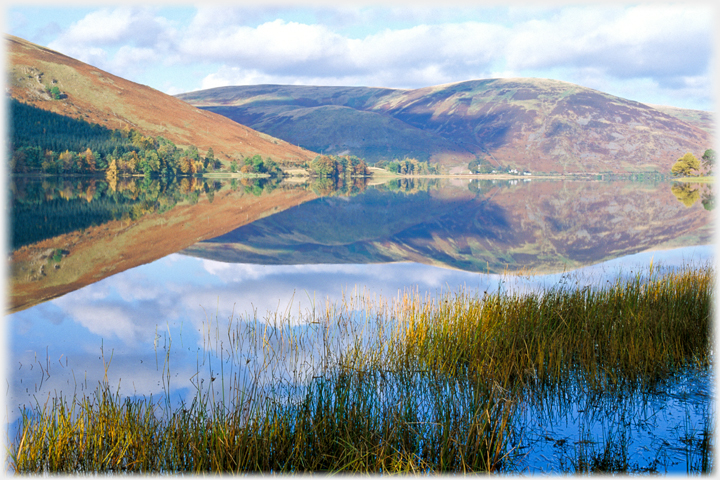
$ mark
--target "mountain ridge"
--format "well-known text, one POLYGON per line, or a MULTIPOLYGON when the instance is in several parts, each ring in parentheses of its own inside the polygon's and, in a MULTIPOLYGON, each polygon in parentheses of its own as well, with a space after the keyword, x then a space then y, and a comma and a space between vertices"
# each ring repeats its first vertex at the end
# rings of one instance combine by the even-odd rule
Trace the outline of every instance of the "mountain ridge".
POLYGON ((645 171, 668 171, 677 158, 689 150, 700 156, 712 144, 710 113, 703 117, 685 109, 657 108, 577 85, 556 80, 525 78, 471 80, 410 90, 375 87, 333 87, 278 85, 231 86, 178 94, 177 98, 313 150, 332 154, 344 151, 374 161, 407 156, 442 163, 459 173, 470 160, 481 157, 497 167, 513 167, 537 171, 567 173, 645 171), (309 109, 329 106, 345 108, 325 111, 324 118, 308 117, 309 109), (359 125, 361 132, 385 132, 387 139, 357 133, 359 125), (338 140, 325 142, 327 138, 311 132, 329 132, 338 140))

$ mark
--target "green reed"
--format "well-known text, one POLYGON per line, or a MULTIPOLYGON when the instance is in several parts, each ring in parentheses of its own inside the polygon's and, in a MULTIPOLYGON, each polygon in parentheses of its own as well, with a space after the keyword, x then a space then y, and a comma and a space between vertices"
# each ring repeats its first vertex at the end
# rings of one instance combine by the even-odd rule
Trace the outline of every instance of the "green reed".
POLYGON ((563 382, 578 382, 592 389, 621 388, 661 380, 686 365, 707 366, 710 362, 713 271, 709 266, 659 275, 651 266, 647 273, 599 287, 574 290, 558 287, 521 295, 507 292, 474 296, 463 293, 425 298, 410 293, 391 300, 360 293, 297 315, 299 322, 310 327, 294 327, 291 312, 276 312, 259 322, 256 317, 230 321, 224 341, 208 324, 205 347, 230 364, 216 374, 223 386, 223 398, 215 398, 214 387, 198 385, 192 401, 175 406, 148 398, 124 398, 102 381, 94 395, 68 400, 56 397, 23 412, 16 437, 8 442, 9 469, 18 472, 383 472, 486 472, 507 469, 521 441, 512 428, 513 413, 522 400, 561 388, 563 382))

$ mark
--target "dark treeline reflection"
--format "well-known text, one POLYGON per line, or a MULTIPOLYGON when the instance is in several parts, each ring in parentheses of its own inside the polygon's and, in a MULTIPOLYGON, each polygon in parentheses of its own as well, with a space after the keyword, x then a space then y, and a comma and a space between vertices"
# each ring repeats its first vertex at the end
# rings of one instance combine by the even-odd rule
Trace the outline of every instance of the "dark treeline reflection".
MULTIPOLYGON (((11 204, 11 246, 13 250, 50 238, 115 220, 134 221, 149 213, 164 214, 180 203, 193 205, 203 198, 212 203, 216 192, 222 190, 258 196, 280 189, 304 189, 321 197, 338 196, 353 196, 365 192, 372 177, 310 177, 297 181, 289 181, 279 177, 208 178, 198 177, 180 177, 158 178, 135 176, 108 180, 102 176, 63 176, 12 176, 10 180, 11 204)), ((448 179, 400 177, 372 187, 379 190, 411 194, 439 189, 447 183, 448 179)), ((688 207, 701 200, 705 209, 711 210, 715 204, 711 185, 676 184, 671 188, 674 195, 688 207)), ((479 195, 501 188, 509 188, 530 181, 521 178, 509 180, 472 179, 467 185, 469 191, 479 195)))
MULTIPOLYGON (((292 184, 276 177, 254 178, 227 178, 173 177, 169 178, 129 177, 109 181, 104 177, 76 176, 13 176, 10 181, 11 203, 11 246, 13 250, 56 236, 99 225, 115 220, 134 221, 149 213, 163 214, 179 203, 194 204, 203 198, 212 203, 216 192, 223 190, 259 196, 279 189, 308 189, 320 196, 354 195, 365 191, 369 179, 363 177, 351 178, 315 178, 303 183, 292 184)), ((408 186, 395 188, 403 190, 408 186)))
MULTIPOLYGON (((116 220, 136 220, 149 213, 163 213, 170 210, 179 203, 186 202, 192 204, 197 203, 203 195, 212 203, 215 192, 224 187, 222 181, 192 177, 161 179, 153 179, 145 177, 131 177, 109 182, 103 177, 49 177, 13 177, 10 182, 11 196, 11 249, 15 249, 63 234, 116 220)), ((278 180, 258 178, 232 185, 234 189, 242 188, 255 194, 260 194, 266 189, 273 189, 278 180)))

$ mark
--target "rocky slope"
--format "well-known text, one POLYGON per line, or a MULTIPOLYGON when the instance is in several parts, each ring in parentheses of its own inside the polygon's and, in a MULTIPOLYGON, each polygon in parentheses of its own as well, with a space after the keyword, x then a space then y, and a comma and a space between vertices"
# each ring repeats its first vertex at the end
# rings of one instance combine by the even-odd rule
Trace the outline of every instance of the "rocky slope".
POLYGON ((356 154, 371 161, 407 156, 439 162, 460 170, 475 156, 487 158, 495 166, 511 166, 536 172, 585 172, 668 171, 678 157, 689 151, 699 156, 712 145, 707 112, 704 118, 682 109, 661 109, 561 81, 526 78, 477 80, 412 90, 354 87, 327 87, 270 85, 223 87, 177 95, 181 99, 206 110, 216 112, 241 123, 315 151, 356 154))

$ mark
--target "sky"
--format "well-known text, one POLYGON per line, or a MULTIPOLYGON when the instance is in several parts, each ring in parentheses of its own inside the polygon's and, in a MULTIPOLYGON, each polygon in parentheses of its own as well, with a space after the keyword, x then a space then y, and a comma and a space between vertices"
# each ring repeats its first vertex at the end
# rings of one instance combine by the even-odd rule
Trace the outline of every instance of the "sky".
POLYGON ((351 4, 342 8, 322 3, 277 3, 272 6, 256 6, 267 2, 197 5, 159 3, 149 7, 137 4, 35 4, 31 1, 5 6, 6 32, 50 48, 130 80, 173 94, 227 85, 274 84, 366 86, 409 89, 482 78, 535 77, 562 80, 645 103, 714 111, 713 71, 715 64, 713 28, 720 12, 709 2, 657 3, 480 3, 424 2, 351 4))

